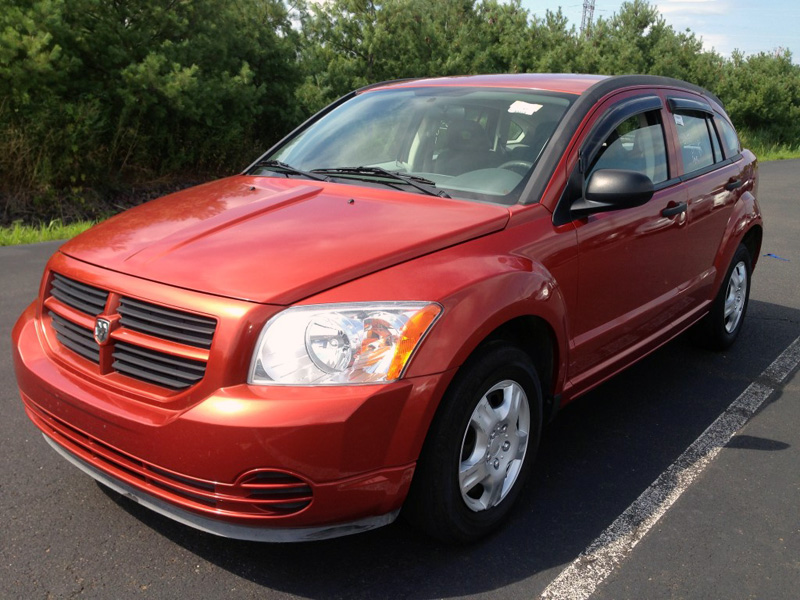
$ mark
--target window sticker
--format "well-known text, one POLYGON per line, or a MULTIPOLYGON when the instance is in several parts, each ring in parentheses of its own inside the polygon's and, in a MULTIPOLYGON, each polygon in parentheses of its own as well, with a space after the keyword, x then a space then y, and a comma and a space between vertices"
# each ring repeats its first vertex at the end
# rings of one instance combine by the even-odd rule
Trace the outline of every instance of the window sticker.
POLYGON ((684 121, 682 115, 676 114, 674 115, 675 123, 679 126, 684 126, 684 121))
POLYGON ((528 115, 532 115, 542 108, 544 106, 540 104, 529 103, 522 101, 516 101, 509 107, 508 112, 511 113, 516 113, 528 115))

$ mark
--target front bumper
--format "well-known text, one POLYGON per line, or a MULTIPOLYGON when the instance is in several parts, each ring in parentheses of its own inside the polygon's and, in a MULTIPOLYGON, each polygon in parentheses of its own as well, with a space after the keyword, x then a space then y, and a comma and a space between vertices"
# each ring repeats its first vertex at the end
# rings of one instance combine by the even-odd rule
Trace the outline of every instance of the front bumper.
POLYGON ((146 493, 122 480, 114 478, 70 452, 50 438, 44 435, 45 439, 57 453, 93 478, 126 497, 156 512, 188 526, 220 536, 251 541, 274 542, 293 542, 321 540, 365 531, 390 524, 399 513, 399 509, 384 515, 369 517, 348 523, 316 527, 280 528, 244 525, 222 521, 184 510, 155 496, 146 493))
POLYGON ((407 494, 422 442, 447 379, 445 373, 387 384, 344 387, 264 387, 240 385, 218 388, 190 406, 173 409, 141 402, 124 393, 92 380, 52 357, 33 304, 22 314, 13 331, 15 370, 27 414, 62 456, 101 482, 148 507, 188 525, 223 536, 266 541, 310 540, 349 534, 386 524, 395 518, 407 494))

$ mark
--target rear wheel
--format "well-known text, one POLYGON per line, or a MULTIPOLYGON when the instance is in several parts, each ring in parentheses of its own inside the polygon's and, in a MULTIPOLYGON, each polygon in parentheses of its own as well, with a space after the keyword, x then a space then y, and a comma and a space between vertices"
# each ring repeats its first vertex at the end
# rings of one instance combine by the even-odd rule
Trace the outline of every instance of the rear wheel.
POLYGON ((538 447, 541 425, 541 390, 538 376, 527 354, 518 347, 496 341, 482 349, 464 365, 445 395, 430 430, 418 464, 404 513, 413 523, 434 537, 447 542, 470 542, 493 532, 507 516, 523 486, 538 447))
POLYGON ((747 248, 740 244, 732 260, 722 285, 708 315, 694 329, 694 340, 700 345, 713 350, 724 350, 731 346, 738 336, 743 324, 749 301, 751 270, 751 258, 747 248))

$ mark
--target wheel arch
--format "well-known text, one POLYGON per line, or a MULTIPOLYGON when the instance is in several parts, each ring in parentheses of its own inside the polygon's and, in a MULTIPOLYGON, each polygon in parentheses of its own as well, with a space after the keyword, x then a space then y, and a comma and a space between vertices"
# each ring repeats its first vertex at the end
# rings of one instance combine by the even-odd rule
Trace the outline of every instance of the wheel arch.
POLYGON ((756 224, 747 231, 742 239, 741 243, 744 244, 747 249, 751 259, 751 270, 755 268, 756 263, 760 255, 763 237, 763 228, 760 224, 756 224))
POLYGON ((551 325, 543 318, 531 314, 514 318, 497 327, 477 346, 473 353, 479 351, 488 344, 495 342, 502 341, 513 344, 523 350, 529 357, 539 377, 542 391, 542 403, 543 419, 546 424, 554 417, 558 407, 558 397, 555 393, 555 388, 559 372, 559 352, 557 335, 551 325))
MULTIPOLYGON (((440 399, 444 397, 454 381, 463 370, 470 368, 470 359, 486 351, 491 346, 500 343, 505 343, 517 347, 530 357, 531 364, 535 369, 540 381, 542 397, 542 417, 544 425, 553 419, 558 409, 560 396, 557 392, 560 388, 562 376, 566 370, 564 353, 560 347, 561 342, 554 328, 548 320, 535 314, 519 314, 496 323, 485 329, 478 328, 479 335, 475 335, 465 340, 459 352, 460 359, 453 369, 446 385, 442 391, 440 399)), ((442 406, 439 401, 430 416, 431 423, 442 406)))
POLYGON ((763 224, 760 209, 755 197, 749 191, 745 191, 737 201, 733 212, 730 217, 715 259, 716 277, 714 288, 715 295, 722 284, 729 265, 740 244, 744 244, 750 254, 752 270, 755 266, 760 252, 763 235, 763 224))

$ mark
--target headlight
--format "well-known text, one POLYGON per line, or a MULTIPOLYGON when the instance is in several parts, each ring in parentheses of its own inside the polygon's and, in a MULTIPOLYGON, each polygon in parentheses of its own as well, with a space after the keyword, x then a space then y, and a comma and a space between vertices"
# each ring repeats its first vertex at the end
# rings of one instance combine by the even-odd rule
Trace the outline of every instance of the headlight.
POLYGON ((252 360, 248 384, 334 385, 386 382, 396 380, 401 376, 410 357, 442 311, 440 304, 424 302, 388 302, 381 303, 316 305, 293 307, 280 313, 268 321, 261 334, 252 360))

